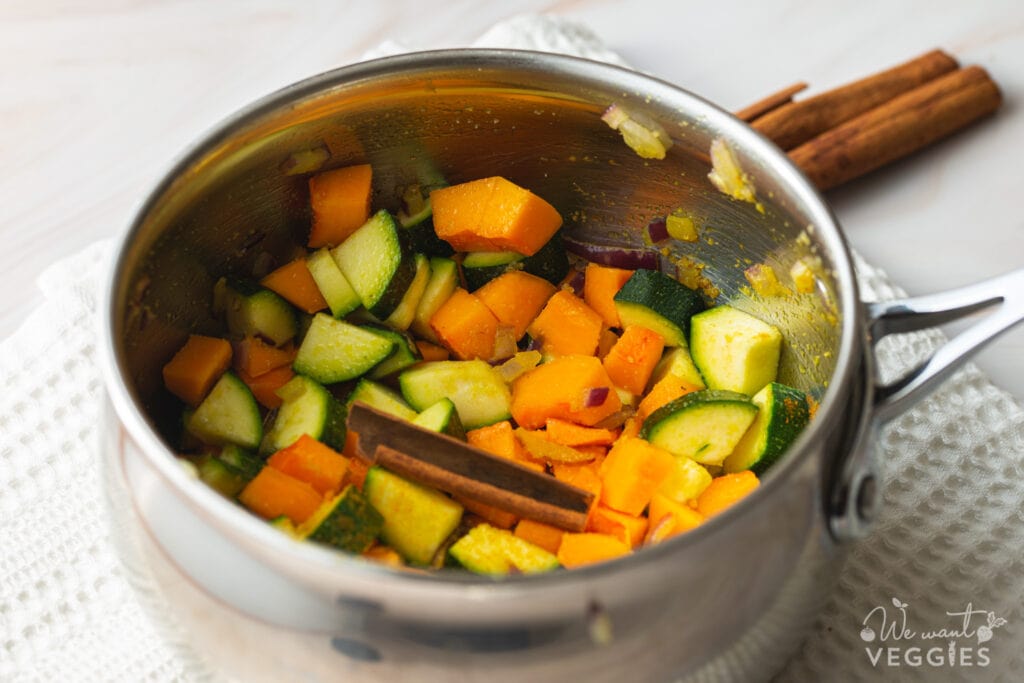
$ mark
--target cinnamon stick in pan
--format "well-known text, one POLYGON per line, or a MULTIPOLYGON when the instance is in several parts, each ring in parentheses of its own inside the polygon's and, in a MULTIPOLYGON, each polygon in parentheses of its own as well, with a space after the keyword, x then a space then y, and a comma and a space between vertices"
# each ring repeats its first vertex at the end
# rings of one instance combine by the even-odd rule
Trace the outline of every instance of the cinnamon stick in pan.
POLYGON ((751 125, 787 151, 801 145, 814 137, 898 96, 957 68, 957 60, 940 50, 933 50, 911 61, 810 98, 782 105, 754 120, 751 125))
POLYGON ((909 154, 961 128, 998 108, 1002 99, 998 88, 983 68, 972 66, 951 72, 892 99, 812 139, 789 152, 790 157, 819 189, 829 189, 909 154))
POLYGON ((455 495, 475 500, 535 521, 546 523, 570 531, 583 531, 593 494, 548 475, 536 472, 507 459, 496 456, 452 437, 424 429, 371 408, 358 400, 350 408, 347 420, 348 428, 358 434, 358 449, 360 457, 410 479, 455 495))

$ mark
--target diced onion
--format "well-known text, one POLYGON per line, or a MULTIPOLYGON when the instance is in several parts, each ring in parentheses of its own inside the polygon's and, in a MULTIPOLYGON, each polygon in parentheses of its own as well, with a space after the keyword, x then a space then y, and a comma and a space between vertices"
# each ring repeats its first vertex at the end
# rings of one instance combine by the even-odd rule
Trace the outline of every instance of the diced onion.
POLYGON ((607 400, 610 390, 607 386, 589 388, 584 390, 582 405, 586 408, 597 407, 603 405, 607 400))
POLYGON ((590 262, 602 265, 631 270, 641 269, 654 270, 659 270, 659 254, 653 250, 594 243, 566 237, 562 239, 566 250, 590 262))

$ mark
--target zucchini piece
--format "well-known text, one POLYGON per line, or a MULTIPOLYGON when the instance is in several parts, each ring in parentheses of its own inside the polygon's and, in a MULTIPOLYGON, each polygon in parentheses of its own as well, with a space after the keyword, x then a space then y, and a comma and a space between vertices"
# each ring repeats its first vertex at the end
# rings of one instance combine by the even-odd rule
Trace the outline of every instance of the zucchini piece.
POLYGON ((474 291, 496 277, 515 267, 521 267, 521 262, 525 260, 526 256, 512 251, 498 251, 496 252, 472 252, 465 255, 462 262, 462 270, 467 286, 467 291, 474 291))
POLYGON ((460 420, 454 403, 449 398, 443 398, 427 408, 412 420, 412 424, 462 440, 466 440, 466 431, 460 420))
POLYGON ((522 269, 526 272, 539 277, 559 286, 569 273, 570 263, 559 231, 554 234, 543 247, 533 255, 526 258, 521 262, 522 269))
POLYGON ((436 312, 447 300, 459 285, 458 265, 452 259, 436 257, 430 259, 431 274, 424 292, 418 304, 411 327, 416 334, 423 338, 438 343, 437 338, 429 324, 430 320, 436 312))
POLYGON ((407 186, 402 192, 402 207, 397 213, 396 217, 402 228, 411 228, 422 224, 432 217, 432 206, 429 196, 429 191, 425 194, 421 185, 417 183, 407 186))
POLYGON ((373 544, 383 527, 384 519, 357 488, 349 484, 337 495, 321 504, 314 514, 297 528, 297 536, 355 554, 363 553, 373 544))
POLYGON ((648 389, 669 374, 673 374, 693 386, 703 389, 706 385, 699 371, 693 361, 689 350, 681 345, 666 350, 661 359, 655 367, 650 380, 648 389))
POLYGON ((229 282, 222 293, 226 322, 231 337, 239 339, 249 336, 258 335, 279 346, 296 336, 298 329, 295 309, 276 293, 250 283, 241 281, 229 282))
POLYGON ((329 250, 324 247, 307 257, 307 266, 314 280, 322 295, 327 302, 333 316, 339 318, 354 310, 361 305, 361 300, 338 267, 329 250))
POLYGON ((772 465, 797 437, 809 421, 810 412, 807 397, 804 392, 782 384, 770 382, 751 399, 759 409, 758 416, 730 455, 723 463, 724 472, 731 473, 749 469, 759 476, 772 465))
POLYGON ((373 408, 403 420, 412 421, 417 417, 417 412, 406 403, 400 395, 382 385, 367 379, 361 379, 353 390, 346 402, 346 408, 356 401, 361 401, 373 408))
POLYGON ((374 325, 366 325, 362 329, 383 337, 393 342, 394 346, 393 352, 370 371, 369 377, 373 379, 379 379, 395 373, 420 361, 422 357, 414 341, 408 334, 385 327, 374 325))
POLYGON ((752 396, 769 383, 776 379, 783 336, 777 328, 749 314, 724 304, 694 316, 692 323, 691 350, 694 361, 709 388, 733 391, 752 396))
POLYGON ((639 325, 661 334, 667 347, 687 347, 687 337, 691 316, 705 309, 705 302, 698 292, 689 288, 663 273, 639 268, 626 282, 615 296, 614 301, 622 326, 639 325))
POLYGON ((443 178, 435 177, 429 185, 414 184, 406 187, 402 195, 402 207, 397 214, 397 220, 405 231, 404 235, 412 250, 430 256, 451 256, 455 251, 450 244, 437 236, 432 220, 432 206, 429 196, 429 190, 447 185, 443 178))
POLYGON ((263 460, 253 453, 238 446, 233 444, 228 444, 223 447, 217 458, 238 470, 243 477, 246 483, 255 477, 266 463, 263 460))
POLYGON ((239 470, 216 457, 207 457, 198 465, 199 479, 228 499, 234 499, 247 483, 246 479, 239 470))
POLYGON ((430 277, 430 265, 429 260, 425 255, 417 253, 414 257, 416 270, 413 279, 398 305, 384 321, 388 325, 395 329, 404 331, 408 329, 414 319, 418 304, 424 293, 430 277))
POLYGON ((495 252, 475 252, 467 254, 463 259, 462 266, 468 290, 474 291, 491 280, 510 270, 518 269, 542 278, 558 286, 569 272, 570 264, 559 233, 555 234, 538 252, 531 256, 526 257, 516 252, 507 251, 495 252))
POLYGON ((394 311, 414 278, 416 269, 413 257, 401 244, 394 219, 386 210, 380 210, 332 251, 332 255, 343 275, 358 295, 364 307, 377 318, 384 319, 394 311))
POLYGON ((260 453, 269 454, 291 445, 305 433, 340 452, 344 448, 345 436, 345 409, 325 388, 310 378, 300 374, 294 377, 276 392, 282 399, 282 404, 278 409, 272 426, 264 438, 260 448, 260 453))
POLYGON ((551 553, 514 535, 512 532, 483 523, 476 526, 452 545, 448 552, 466 569, 476 573, 495 575, 506 575, 513 571, 520 573, 534 573, 550 571, 560 566, 557 557, 551 553))
POLYGON ((719 465, 731 452, 755 419, 759 409, 745 396, 735 392, 712 390, 704 390, 690 393, 672 401, 657 410, 644 421, 640 436, 645 439, 677 456, 685 456, 705 465, 719 465))
POLYGON ((268 521, 270 525, 280 530, 293 538, 299 538, 297 529, 291 519, 285 515, 280 515, 268 521))
POLYGON ((410 481, 378 466, 369 468, 364 484, 364 492, 371 505, 381 514, 384 520, 381 535, 383 540, 402 555, 409 562, 421 565, 430 565, 438 551, 461 522, 463 509, 461 505, 436 490, 410 481))
POLYGON ((462 361, 436 361, 423 364, 405 371, 399 377, 399 385, 406 400, 415 410, 424 410, 443 398, 449 398, 455 405, 460 419, 466 429, 471 430, 510 418, 511 395, 508 387, 497 370, 481 359, 462 361))
POLYGON ((323 313, 317 313, 297 352, 293 367, 297 373, 304 374, 323 384, 332 384, 361 376, 394 352, 394 341, 380 335, 337 319, 323 313))
POLYGON ((246 448, 256 448, 263 436, 262 418, 257 402, 246 384, 233 373, 229 371, 224 373, 204 400, 188 418, 186 426, 187 431, 205 443, 218 445, 233 444, 246 448))

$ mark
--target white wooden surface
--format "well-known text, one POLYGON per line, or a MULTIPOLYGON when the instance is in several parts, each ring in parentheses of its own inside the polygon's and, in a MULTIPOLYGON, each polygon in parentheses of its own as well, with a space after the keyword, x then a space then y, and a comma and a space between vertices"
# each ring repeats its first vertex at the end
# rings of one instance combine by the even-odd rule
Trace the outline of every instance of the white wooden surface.
MULTIPOLYGON (((553 12, 585 23, 634 65, 733 109, 796 80, 806 80, 820 90, 910 58, 937 46, 987 68, 1003 88, 1007 103, 996 117, 888 170, 829 195, 852 244, 913 294, 937 291, 1024 266, 1024 169, 1020 156, 1024 146, 1024 5, 1015 0, 968 3, 953 1, 768 2, 660 0, 485 3, 478 0, 344 2, 311 0, 295 2, 260 0, 144 2, 129 0, 0 0, 0 274, 0 338, 12 333, 40 296, 32 284, 46 264, 125 228, 135 205, 182 148, 231 111, 277 87, 353 60, 387 38, 417 49, 467 45, 500 19, 524 12, 553 12)), ((1024 400, 1024 329, 1017 329, 984 352, 978 361, 998 384, 1024 400)))

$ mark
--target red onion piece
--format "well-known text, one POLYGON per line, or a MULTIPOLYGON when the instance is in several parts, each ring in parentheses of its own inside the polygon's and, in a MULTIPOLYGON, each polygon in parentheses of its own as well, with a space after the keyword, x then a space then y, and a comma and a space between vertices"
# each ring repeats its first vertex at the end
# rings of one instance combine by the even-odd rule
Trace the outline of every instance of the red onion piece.
POLYGON ((667 227, 666 219, 663 216, 652 220, 646 228, 648 237, 652 243, 658 243, 669 239, 670 236, 667 227))
POLYGON ((603 405, 607 399, 610 392, 610 388, 606 386, 589 388, 584 390, 583 407, 597 407, 603 405))
POLYGON ((575 295, 582 298, 584 295, 584 291, 585 275, 584 271, 577 268, 573 268, 568 277, 563 281, 563 285, 570 287, 575 295))
POLYGON ((569 237, 564 237, 563 242, 566 250, 588 261, 602 265, 631 270, 641 269, 654 270, 659 270, 659 254, 653 250, 593 243, 579 240, 569 237))

